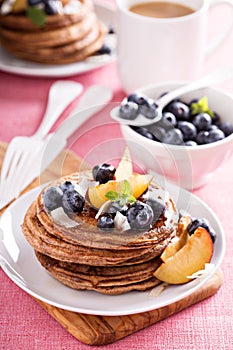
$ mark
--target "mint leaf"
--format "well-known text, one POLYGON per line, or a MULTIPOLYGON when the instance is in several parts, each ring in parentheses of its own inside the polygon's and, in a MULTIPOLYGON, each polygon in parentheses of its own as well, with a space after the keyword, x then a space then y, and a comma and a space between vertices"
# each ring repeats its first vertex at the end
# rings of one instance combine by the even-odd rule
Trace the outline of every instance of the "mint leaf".
POLYGON ((46 20, 46 15, 44 11, 43 10, 36 7, 29 6, 27 10, 27 16, 36 26, 40 27, 44 25, 46 20))
POLYGON ((108 191, 105 195, 106 198, 111 201, 117 201, 119 198, 119 194, 117 192, 113 191, 108 191))
POLYGON ((205 96, 198 100, 198 102, 192 103, 190 108, 191 110, 191 114, 194 115, 202 113, 207 113, 212 117, 214 116, 214 112, 213 111, 209 109, 208 104, 208 98, 205 96))
POLYGON ((119 201, 121 206, 123 206, 128 203, 132 203, 136 200, 134 196, 129 192, 131 192, 131 188, 130 183, 126 180, 124 180, 122 187, 121 192, 112 191, 108 191, 105 195, 105 197, 109 200, 114 202, 119 201))
POLYGON ((121 190, 121 194, 124 196, 125 194, 125 196, 129 196, 130 194, 131 187, 129 182, 126 180, 124 180, 123 185, 121 190))

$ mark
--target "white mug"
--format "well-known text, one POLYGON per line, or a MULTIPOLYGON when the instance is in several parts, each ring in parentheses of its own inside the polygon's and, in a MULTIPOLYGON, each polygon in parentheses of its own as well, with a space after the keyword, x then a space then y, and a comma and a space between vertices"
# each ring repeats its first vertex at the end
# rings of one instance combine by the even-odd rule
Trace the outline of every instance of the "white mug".
POLYGON ((163 0, 187 6, 195 11, 185 16, 173 18, 156 18, 148 17, 136 14, 130 11, 131 6, 140 3, 146 3, 154 0, 116 0, 118 16, 118 69, 120 80, 125 91, 129 93, 144 85, 159 83, 166 81, 183 80, 193 80, 199 78, 202 72, 203 64, 206 57, 209 54, 221 43, 232 28, 233 20, 223 24, 223 31, 209 44, 207 40, 207 26, 209 8, 221 3, 228 3, 233 15, 233 2, 230 0, 163 0))

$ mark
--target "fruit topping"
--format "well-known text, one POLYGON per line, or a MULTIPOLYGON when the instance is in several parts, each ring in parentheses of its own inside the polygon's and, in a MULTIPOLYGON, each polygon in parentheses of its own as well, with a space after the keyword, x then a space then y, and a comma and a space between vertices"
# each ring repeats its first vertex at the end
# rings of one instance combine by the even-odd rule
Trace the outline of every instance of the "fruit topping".
POLYGON ((150 205, 147 204, 140 201, 136 201, 135 203, 130 206, 126 213, 127 218, 131 228, 134 229, 139 230, 143 229, 148 229, 152 226, 153 222, 154 214, 153 216, 153 211, 150 205))
POLYGON ((92 171, 94 180, 99 182, 100 184, 104 184, 111 180, 113 180, 114 176, 116 170, 114 166, 106 163, 98 165, 96 165, 92 171))
POLYGON ((85 200, 83 196, 78 192, 74 189, 74 183, 73 185, 70 181, 66 181, 59 186, 52 186, 47 189, 43 195, 43 199, 44 205, 46 210, 50 212, 60 207, 62 207, 66 213, 77 213, 82 211, 84 206, 85 200))
POLYGON ((161 215, 163 215, 165 211, 165 205, 156 200, 151 198, 150 197, 147 201, 146 199, 146 204, 147 204, 152 208, 153 214, 153 223, 154 223, 159 219, 161 215))
POLYGON ((181 284, 190 281, 189 275, 190 276, 196 272, 205 268, 205 264, 210 262, 213 254, 213 243, 211 238, 208 232, 202 227, 198 227, 195 231, 192 236, 190 236, 185 244, 173 255, 166 259, 154 273, 155 277, 164 282, 175 284, 181 284))
POLYGON ((104 215, 99 217, 97 225, 97 227, 101 229, 102 230, 108 231, 113 229, 114 227, 114 221, 112 215, 108 214, 106 214, 104 215))
POLYGON ((61 190, 65 193, 66 191, 70 191, 74 190, 74 185, 73 183, 69 181, 66 181, 60 185, 61 190))
POLYGON ((48 211, 51 211, 61 206, 62 201, 63 193, 60 187, 56 186, 52 186, 47 189, 43 196, 43 199, 45 207, 48 211))
POLYGON ((76 191, 74 189, 73 191, 67 190, 64 193, 62 201, 62 205, 66 213, 78 213, 82 211, 84 206, 85 200, 83 196, 76 191))
POLYGON ((188 229, 189 236, 190 235, 194 234, 195 230, 199 227, 201 227, 205 228, 210 235, 213 242, 214 243, 216 238, 216 234, 214 229, 211 226, 209 222, 206 218, 192 218, 192 220, 187 229, 188 229))

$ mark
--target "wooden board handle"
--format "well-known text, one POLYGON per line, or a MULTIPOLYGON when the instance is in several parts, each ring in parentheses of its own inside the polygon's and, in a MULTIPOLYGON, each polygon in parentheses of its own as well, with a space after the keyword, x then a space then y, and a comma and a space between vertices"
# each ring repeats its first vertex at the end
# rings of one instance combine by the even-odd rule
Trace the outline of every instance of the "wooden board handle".
POLYGON ((170 305, 154 310, 137 314, 122 316, 98 316, 72 312, 54 307, 36 299, 37 302, 71 334, 76 338, 86 344, 91 345, 103 345, 112 343, 135 332, 158 322, 174 314, 215 294, 221 286, 223 282, 223 274, 219 269, 208 282, 192 294, 170 305))

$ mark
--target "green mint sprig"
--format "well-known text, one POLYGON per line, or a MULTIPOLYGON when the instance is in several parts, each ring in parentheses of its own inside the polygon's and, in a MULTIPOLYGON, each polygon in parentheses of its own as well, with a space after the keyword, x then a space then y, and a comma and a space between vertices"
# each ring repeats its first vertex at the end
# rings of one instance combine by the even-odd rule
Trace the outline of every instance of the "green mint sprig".
POLYGON ((120 206, 124 206, 124 205, 129 203, 133 203, 137 200, 136 199, 130 192, 131 192, 131 188, 130 183, 126 180, 124 180, 122 187, 121 192, 112 191, 112 190, 107 192, 105 195, 105 197, 109 200, 113 202, 119 201, 120 205, 120 206))
POLYGON ((204 96, 196 102, 191 104, 191 114, 194 115, 202 113, 206 113, 210 115, 212 117, 214 116, 214 112, 213 111, 209 109, 208 104, 208 100, 206 96, 204 96))
POLYGON ((27 9, 27 16, 36 26, 41 27, 45 24, 46 18, 47 17, 44 11, 43 10, 36 7, 29 6, 27 9))

